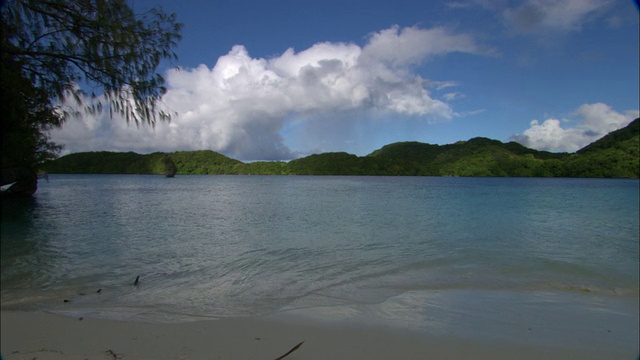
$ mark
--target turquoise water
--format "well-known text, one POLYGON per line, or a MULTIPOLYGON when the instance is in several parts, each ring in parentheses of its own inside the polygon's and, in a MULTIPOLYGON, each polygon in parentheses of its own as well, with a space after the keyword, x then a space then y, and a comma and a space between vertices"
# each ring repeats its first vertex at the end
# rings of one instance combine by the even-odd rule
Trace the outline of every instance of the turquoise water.
POLYGON ((446 335, 476 336, 478 327, 498 336, 531 336, 532 329, 546 329, 540 339, 552 340, 558 333, 577 332, 580 339, 599 339, 603 333, 612 338, 608 345, 637 347, 638 293, 638 180, 390 177, 179 176, 170 180, 161 176, 109 175, 51 175, 49 182, 41 181, 35 199, 3 203, 1 238, 1 297, 3 309, 38 309, 66 314, 149 321, 173 321, 240 316, 294 315, 329 321, 356 321, 446 335), (132 284, 139 274, 139 286, 132 284))

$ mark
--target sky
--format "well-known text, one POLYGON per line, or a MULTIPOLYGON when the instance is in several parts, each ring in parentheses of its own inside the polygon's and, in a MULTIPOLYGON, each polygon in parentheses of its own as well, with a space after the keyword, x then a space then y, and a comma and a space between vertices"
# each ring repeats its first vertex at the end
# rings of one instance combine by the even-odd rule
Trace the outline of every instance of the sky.
POLYGON ((159 69, 165 78, 168 90, 159 105, 174 115, 170 122, 159 122, 154 126, 129 124, 119 117, 110 118, 108 112, 67 120, 62 128, 51 131, 52 140, 65 146, 63 154, 87 151, 132 151, 140 153, 211 149, 238 160, 287 160, 317 153, 342 151, 362 156, 393 142, 416 141, 442 145, 481 136, 506 142, 514 140, 530 148, 558 152, 573 152, 639 117, 639 9, 633 0, 463 0, 437 1, 411 0, 336 0, 314 1, 288 0, 127 0, 136 13, 160 6, 184 24, 181 41, 176 49, 178 60, 163 63, 159 69))

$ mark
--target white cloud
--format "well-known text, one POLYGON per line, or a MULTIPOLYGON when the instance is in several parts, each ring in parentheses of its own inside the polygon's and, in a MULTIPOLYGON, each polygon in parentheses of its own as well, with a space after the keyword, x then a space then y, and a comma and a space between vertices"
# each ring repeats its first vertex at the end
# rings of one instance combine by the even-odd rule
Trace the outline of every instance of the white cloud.
POLYGON ((527 0, 523 4, 516 8, 509 8, 504 11, 504 17, 508 24, 520 32, 531 33, 562 32, 580 30, 583 25, 599 12, 607 7, 612 1, 594 0, 527 0))
POLYGON ((531 127, 521 134, 514 135, 510 140, 518 142, 525 146, 540 150, 553 151, 574 152, 599 139, 609 133, 625 126, 639 116, 639 110, 633 110, 622 113, 617 112, 608 105, 603 103, 583 104, 574 113, 580 120, 572 127, 563 127, 563 124, 572 124, 571 120, 560 120, 551 118, 540 123, 537 119, 530 122, 531 127))
POLYGON ((271 59, 252 58, 245 47, 238 45, 233 47, 229 53, 220 57, 212 68, 202 65, 196 68, 169 71, 166 77, 169 90, 163 98, 163 104, 170 111, 179 114, 169 123, 158 123, 155 128, 142 126, 137 130, 121 119, 109 119, 107 114, 99 117, 86 116, 83 120, 70 120, 63 128, 52 132, 52 140, 66 145, 67 152, 95 150, 132 151, 140 152, 209 149, 240 159, 282 159, 292 157, 292 152, 284 144, 281 132, 288 120, 303 118, 321 119, 336 118, 344 119, 341 123, 334 121, 326 124, 338 133, 342 123, 348 122, 344 114, 360 116, 377 112, 388 112, 407 116, 424 117, 427 121, 452 119, 454 112, 447 103, 431 97, 426 88, 430 83, 413 71, 413 67, 434 56, 452 52, 487 53, 478 47, 471 36, 451 33, 441 28, 423 29, 414 27, 401 29, 397 26, 372 34, 366 45, 324 42, 300 52, 289 49, 279 56, 271 59))
POLYGON ((418 64, 429 57, 454 52, 479 53, 489 53, 492 51, 481 49, 470 35, 462 34, 452 34, 443 28, 439 27, 426 30, 414 27, 400 29, 398 25, 394 27, 372 34, 368 45, 363 49, 364 57, 378 63, 399 67, 418 64))
POLYGON ((427 85, 432 86, 436 88, 436 90, 440 90, 445 89, 451 87, 455 87, 459 85, 457 82, 451 81, 429 81, 427 85))
POLYGON ((465 95, 459 92, 449 92, 451 93, 446 93, 442 96, 445 100, 450 101, 466 97, 465 96, 465 95))

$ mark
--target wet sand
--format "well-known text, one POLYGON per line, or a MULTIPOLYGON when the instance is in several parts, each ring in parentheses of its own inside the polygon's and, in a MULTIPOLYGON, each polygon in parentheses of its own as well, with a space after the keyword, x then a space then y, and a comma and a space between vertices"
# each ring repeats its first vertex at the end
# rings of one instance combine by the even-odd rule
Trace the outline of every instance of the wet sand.
POLYGON ((503 343, 474 342, 467 339, 435 337, 422 334, 361 326, 349 326, 298 320, 270 318, 236 318, 179 323, 149 323, 66 317, 42 312, 1 311, 1 352, 5 360, 22 359, 37 360, 60 359, 275 359, 285 354, 298 344, 304 342, 298 349, 286 356, 285 360, 302 359, 542 359, 635 359, 638 354, 612 353, 611 349, 600 351, 503 343))

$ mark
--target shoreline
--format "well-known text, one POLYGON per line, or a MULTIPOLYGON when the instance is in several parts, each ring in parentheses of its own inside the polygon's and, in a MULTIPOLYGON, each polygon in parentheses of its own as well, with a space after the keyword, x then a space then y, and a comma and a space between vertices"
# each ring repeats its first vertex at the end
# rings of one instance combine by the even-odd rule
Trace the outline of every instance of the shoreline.
POLYGON ((149 323, 96 319, 87 317, 75 318, 41 312, 3 311, 1 313, 1 351, 5 360, 24 359, 52 360, 63 359, 276 359, 303 342, 299 348, 286 356, 286 360, 301 359, 422 359, 426 358, 481 359, 601 359, 605 358, 636 359, 638 354, 623 352, 611 353, 611 349, 600 350, 557 347, 503 342, 476 341, 449 336, 431 336, 414 332, 385 329, 363 325, 331 323, 284 317, 251 318, 229 318, 178 323, 149 323))

